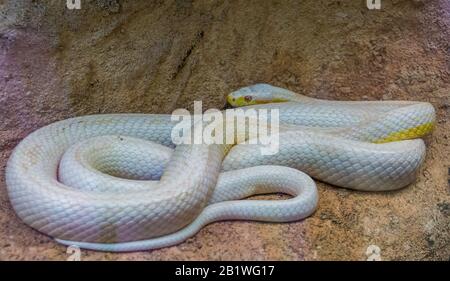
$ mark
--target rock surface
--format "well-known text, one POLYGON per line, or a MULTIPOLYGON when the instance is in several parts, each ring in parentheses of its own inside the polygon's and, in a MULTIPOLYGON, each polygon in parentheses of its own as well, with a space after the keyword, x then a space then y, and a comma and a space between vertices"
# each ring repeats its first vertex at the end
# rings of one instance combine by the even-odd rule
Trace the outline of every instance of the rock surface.
POLYGON ((376 193, 355 192, 318 183, 320 195, 319 208, 313 216, 301 222, 285 224, 246 222, 222 222, 209 225, 194 237, 175 247, 139 253, 116 254, 82 251, 82 260, 179 260, 183 259, 210 260, 365 260, 367 247, 377 244, 382 260, 448 260, 450 256, 450 188, 448 184, 450 161, 449 137, 450 77, 450 3, 446 0, 418 1, 382 0, 382 10, 368 10, 364 1, 209 1, 168 1, 82 0, 82 10, 68 10, 62 1, 40 1, 12 0, 0 2, 0 203, 0 260, 67 260, 66 248, 23 224, 14 213, 8 199, 4 178, 4 168, 14 146, 33 130, 57 120, 84 114, 121 112, 170 113, 177 108, 192 108, 194 100, 202 100, 205 108, 224 108, 226 94, 240 87, 259 82, 266 82, 314 97, 341 100, 379 100, 402 99, 432 102, 437 111, 437 126, 432 136, 427 137, 428 155, 415 184, 396 192, 376 193))

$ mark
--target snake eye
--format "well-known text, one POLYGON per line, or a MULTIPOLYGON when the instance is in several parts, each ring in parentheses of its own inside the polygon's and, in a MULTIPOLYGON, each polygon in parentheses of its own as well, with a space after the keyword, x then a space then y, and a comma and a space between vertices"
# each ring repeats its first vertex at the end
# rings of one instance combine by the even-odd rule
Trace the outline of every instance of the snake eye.
POLYGON ((244 96, 244 99, 246 102, 250 102, 252 100, 252 96, 246 95, 248 96, 244 96))

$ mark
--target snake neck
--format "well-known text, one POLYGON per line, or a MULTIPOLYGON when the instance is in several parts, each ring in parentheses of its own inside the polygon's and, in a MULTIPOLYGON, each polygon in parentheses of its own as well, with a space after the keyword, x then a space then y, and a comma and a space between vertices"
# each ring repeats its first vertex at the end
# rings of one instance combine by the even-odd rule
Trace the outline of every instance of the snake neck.
POLYGON ((261 88, 257 90, 262 92, 266 91, 271 94, 271 102, 308 102, 316 100, 316 99, 302 95, 286 89, 270 85, 271 84, 258 84, 254 86, 261 88))

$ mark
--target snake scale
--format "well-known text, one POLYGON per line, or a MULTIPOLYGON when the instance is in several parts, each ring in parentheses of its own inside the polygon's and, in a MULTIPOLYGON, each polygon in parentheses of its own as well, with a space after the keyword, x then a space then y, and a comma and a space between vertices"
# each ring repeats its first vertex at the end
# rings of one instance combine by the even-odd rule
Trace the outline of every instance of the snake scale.
POLYGON ((36 130, 19 143, 12 153, 6 168, 6 181, 9 198, 16 213, 26 224, 66 245, 77 245, 82 248, 105 251, 133 251, 159 248, 178 244, 195 234, 205 225, 218 220, 251 220, 275 222, 297 221, 307 217, 315 211, 318 201, 317 189, 309 175, 319 180, 338 186, 358 190, 373 191, 392 190, 401 188, 413 182, 425 155, 425 144, 420 138, 432 131, 435 115, 434 106, 425 102, 397 101, 330 101, 311 98, 266 84, 257 84, 231 93, 227 98, 230 105, 248 108, 278 109, 281 128, 279 132, 279 152, 272 155, 261 155, 258 144, 182 144, 175 146, 171 139, 171 132, 176 123, 167 115, 145 114, 108 114, 77 117, 57 122, 36 130), (266 194, 276 192, 289 194, 292 198, 285 200, 239 200, 257 194, 266 194))

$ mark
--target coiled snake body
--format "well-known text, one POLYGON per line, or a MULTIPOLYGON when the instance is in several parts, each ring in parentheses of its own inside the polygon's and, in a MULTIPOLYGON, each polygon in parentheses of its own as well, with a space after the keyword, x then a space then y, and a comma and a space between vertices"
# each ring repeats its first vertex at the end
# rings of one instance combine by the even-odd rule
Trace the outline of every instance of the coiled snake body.
POLYGON ((425 148, 423 141, 417 138, 427 134, 432 128, 435 116, 434 109, 429 103, 404 101, 380 102, 345 102, 318 100, 295 94, 290 91, 264 84, 259 84, 241 89, 229 95, 228 100, 234 106, 250 105, 254 108, 279 108, 281 125, 279 153, 272 155, 261 155, 258 145, 182 144, 174 147, 170 133, 175 124, 168 115, 136 114, 115 114, 78 117, 54 123, 33 132, 14 149, 6 167, 6 180, 9 196, 15 211, 25 223, 64 244, 105 251, 129 251, 159 248, 179 243, 193 235, 206 224, 220 220, 250 220, 284 222, 300 220, 312 214, 317 206, 318 196, 314 182, 306 174, 331 184, 352 189, 374 191, 398 189, 411 183, 424 158, 425 148), (252 195, 282 191, 293 197, 286 200, 238 200, 252 195))

